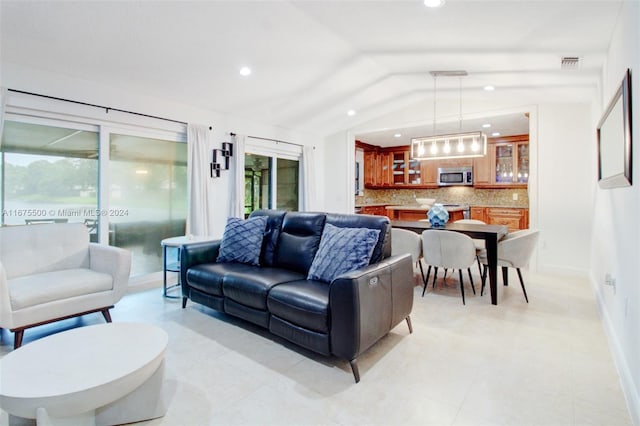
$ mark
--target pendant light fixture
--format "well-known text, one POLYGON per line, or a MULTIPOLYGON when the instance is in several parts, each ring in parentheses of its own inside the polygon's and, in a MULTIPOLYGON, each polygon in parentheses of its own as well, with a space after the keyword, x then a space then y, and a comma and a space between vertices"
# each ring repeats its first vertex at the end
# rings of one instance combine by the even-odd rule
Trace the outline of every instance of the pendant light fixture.
POLYGON ((430 71, 434 81, 433 96, 433 117, 432 136, 413 138, 411 140, 411 158, 418 160, 430 160, 439 159, 458 158, 481 157, 486 155, 486 147, 487 139, 485 134, 480 131, 472 132, 462 132, 462 77, 467 75, 467 71, 430 71), (437 78, 442 76, 451 77, 458 77, 459 81, 459 117, 458 115, 459 126, 458 133, 450 134, 437 135, 436 131, 437 107, 437 78), (424 149, 428 146, 429 150, 424 149))

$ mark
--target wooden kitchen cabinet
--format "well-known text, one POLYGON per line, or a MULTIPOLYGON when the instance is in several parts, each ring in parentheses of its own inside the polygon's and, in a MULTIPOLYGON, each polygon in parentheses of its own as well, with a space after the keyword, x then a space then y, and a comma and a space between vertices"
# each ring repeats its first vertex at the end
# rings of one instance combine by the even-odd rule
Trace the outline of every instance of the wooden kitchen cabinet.
POLYGON ((392 177, 391 173, 392 165, 392 156, 388 153, 381 153, 374 151, 364 151, 364 183, 365 187, 372 187, 388 185, 390 184, 392 177))
POLYGON ((490 180, 490 185, 501 187, 526 187, 529 175, 529 144, 528 135, 515 136, 500 138, 493 138, 488 145, 489 156, 490 180))
POLYGON ((487 221, 485 213, 487 208, 483 207, 470 207, 470 219, 478 220, 482 221, 486 223, 487 221))
POLYGON ((509 232, 528 228, 528 208, 514 208, 492 207, 487 207, 485 211, 485 223, 490 224, 504 225, 509 228, 509 232))
POLYGON ((474 185, 491 185, 491 166, 490 155, 486 155, 482 157, 478 157, 473 159, 473 171, 474 185))
POLYGON ((387 214, 386 205, 378 205, 374 206, 362 206, 361 209, 360 213, 363 214, 376 215, 383 216, 387 216, 387 214))

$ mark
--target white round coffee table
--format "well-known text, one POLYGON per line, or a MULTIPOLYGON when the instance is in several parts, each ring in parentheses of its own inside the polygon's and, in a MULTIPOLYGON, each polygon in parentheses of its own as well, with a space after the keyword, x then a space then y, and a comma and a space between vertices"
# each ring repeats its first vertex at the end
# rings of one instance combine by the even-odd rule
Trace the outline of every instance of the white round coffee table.
POLYGON ((77 328, 39 339, 21 347, 0 359, 0 408, 12 415, 37 420, 38 424, 67 425, 118 424, 139 421, 162 416, 166 411, 161 394, 163 378, 164 356, 168 341, 168 337, 165 331, 155 326, 138 323, 108 323, 77 328))

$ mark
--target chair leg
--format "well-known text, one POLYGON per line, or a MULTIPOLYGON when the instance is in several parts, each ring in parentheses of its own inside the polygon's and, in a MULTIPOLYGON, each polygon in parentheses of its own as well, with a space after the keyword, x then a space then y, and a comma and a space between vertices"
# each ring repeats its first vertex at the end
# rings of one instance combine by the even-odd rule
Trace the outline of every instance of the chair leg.
POLYGON ((523 280, 520 268, 516 268, 520 282, 524 295, 526 302, 529 303, 527 294, 523 280))
POLYGON ((474 295, 476 295, 476 292, 474 282, 472 276, 472 274, 470 268, 468 268, 468 273, 471 285, 473 292, 474 295))
POLYGON ((22 329, 14 331, 14 350, 19 348, 22 344, 24 332, 24 329, 22 329))
POLYGON ((434 276, 432 286, 432 288, 435 288, 436 280, 438 271, 438 267, 434 267, 434 276))
POLYGON ((111 323, 112 321, 109 310, 108 308, 101 310, 101 312, 104 318, 107 323, 111 323))
POLYGON ((357 359, 354 359, 349 361, 352 371, 356 383, 358 383, 360 380, 360 376, 358 367, 357 363, 357 359))
POLYGON ((413 330, 410 316, 407 316, 405 319, 407 323, 409 330, 410 334, 414 333, 413 332, 413 330))
POLYGON ((481 264, 480 260, 478 256, 476 256, 476 259, 479 271, 479 275, 482 276, 482 271, 481 264))
POLYGON ((504 286, 508 286, 508 267, 504 266, 502 267, 503 283, 504 286))
POLYGON ((465 300, 464 289, 463 280, 463 276, 462 271, 463 270, 459 269, 459 276, 461 293, 462 297, 463 305, 466 305, 465 300))
POLYGON ((487 275, 487 267, 488 266, 484 265, 483 270, 481 277, 482 282, 481 289, 481 296, 483 296, 483 294, 485 287, 487 275))
POLYGON ((417 263, 418 263, 420 270, 422 281, 424 284, 425 280, 424 272, 421 259, 418 259, 417 263))

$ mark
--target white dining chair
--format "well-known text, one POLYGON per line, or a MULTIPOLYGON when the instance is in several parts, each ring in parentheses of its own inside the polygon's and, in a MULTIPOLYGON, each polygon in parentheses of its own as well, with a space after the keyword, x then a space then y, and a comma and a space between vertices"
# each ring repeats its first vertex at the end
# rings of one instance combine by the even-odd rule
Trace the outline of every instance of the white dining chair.
MULTIPOLYGON (((484 240, 480 239, 473 239, 474 244, 476 248, 476 259, 479 272, 480 276, 482 276, 482 269, 480 260, 479 256, 485 249, 485 244, 484 240)), ((474 219, 459 219, 453 223, 471 224, 475 224, 486 225, 486 222, 480 220, 474 219)))
MULTIPOLYGON (((539 231, 535 229, 526 229, 509 233, 503 239, 498 242, 498 266, 502 268, 504 285, 508 285, 508 267, 516 269, 526 302, 528 303, 528 297, 520 268, 527 266, 537 244, 539 231)), ((482 281, 481 296, 483 293, 486 281, 487 269, 487 262, 486 250, 479 255, 480 262, 484 265, 482 277, 482 281)))
MULTIPOLYGON (((469 268, 476 260, 475 247, 472 239, 468 236, 454 231, 438 230, 426 230, 422 232, 423 255, 424 262, 434 267, 434 271, 433 286, 435 286, 439 266, 440 267, 453 270, 458 269, 459 273, 460 288, 463 304, 465 304, 464 285, 462 270, 467 268, 473 292, 475 295, 475 289, 469 268)), ((429 271, 428 271, 422 295, 424 296, 428 282, 429 276, 429 271)))
POLYGON ((418 264, 420 271, 423 284, 425 279, 422 263, 422 245, 421 236, 415 232, 403 229, 396 228, 392 228, 391 243, 391 254, 394 255, 407 253, 411 255, 414 264, 418 264))

